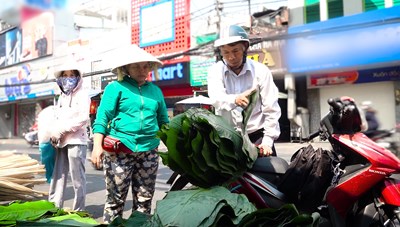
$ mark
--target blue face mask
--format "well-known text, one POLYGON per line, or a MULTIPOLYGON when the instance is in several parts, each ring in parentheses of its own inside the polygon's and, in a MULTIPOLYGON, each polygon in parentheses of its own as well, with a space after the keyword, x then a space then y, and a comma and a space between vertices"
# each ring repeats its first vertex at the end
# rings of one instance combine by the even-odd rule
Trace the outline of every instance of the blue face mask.
POLYGON ((61 77, 57 79, 57 84, 62 88, 63 92, 67 95, 71 94, 72 90, 77 86, 79 79, 78 77, 61 77))

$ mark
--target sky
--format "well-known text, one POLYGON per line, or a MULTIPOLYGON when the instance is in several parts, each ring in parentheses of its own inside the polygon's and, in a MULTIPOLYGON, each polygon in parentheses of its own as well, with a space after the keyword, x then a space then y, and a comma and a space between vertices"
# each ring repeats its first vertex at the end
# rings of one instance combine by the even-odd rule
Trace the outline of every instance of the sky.
MULTIPOLYGON (((263 7, 270 9, 277 9, 282 6, 287 6, 288 0, 192 0, 190 1, 191 17, 191 32, 193 36, 196 36, 216 32, 216 25, 218 21, 217 12, 215 9, 216 2, 219 1, 223 6, 220 16, 221 20, 220 24, 223 26, 229 24, 238 24, 244 26, 249 26, 250 19, 248 14, 262 11, 263 7), (249 1, 251 6, 250 13, 249 10, 249 1)), ((99 5, 95 4, 94 5, 101 7, 101 2, 106 0, 51 0, 54 1, 66 1, 68 10, 75 11, 81 3, 90 2, 99 2, 99 5)), ((3 12, 13 6, 18 5, 18 2, 23 2, 28 0, 17 0, 13 1, 5 1, 6 4, 0 6, 1 16, 6 17, 6 14, 3 12)), ((114 3, 121 2, 125 2, 129 3, 130 0, 113 0, 114 3)), ((11 17, 16 14, 10 14, 11 17)), ((49 0, 41 0, 45 2, 49 0)))
MULTIPOLYGON (((282 6, 287 6, 289 0, 218 0, 220 2, 223 4, 223 9, 221 15, 221 22, 222 26, 225 24, 237 24, 241 25, 248 26, 249 22, 249 10, 248 5, 250 1, 251 8, 250 13, 252 14, 256 12, 262 11, 263 7, 270 9, 277 9, 282 6)), ((211 32, 215 32, 216 27, 215 25, 218 20, 217 14, 215 8, 216 0, 190 0, 191 16, 191 25, 192 35, 195 36, 205 34, 211 32)), ((90 1, 92 0, 68 0, 71 7, 83 2, 90 1)), ((125 0, 118 0, 123 1, 125 0)))

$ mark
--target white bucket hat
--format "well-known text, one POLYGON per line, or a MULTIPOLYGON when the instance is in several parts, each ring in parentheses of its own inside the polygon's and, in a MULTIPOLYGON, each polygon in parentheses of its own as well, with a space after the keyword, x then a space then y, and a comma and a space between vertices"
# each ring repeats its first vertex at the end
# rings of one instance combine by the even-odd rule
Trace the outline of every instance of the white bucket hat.
POLYGON ((82 76, 82 72, 79 68, 79 63, 73 60, 67 60, 65 63, 60 66, 55 68, 54 71, 54 75, 56 79, 60 77, 62 72, 64 71, 71 70, 77 70, 79 73, 81 78, 82 76))
POLYGON ((111 72, 117 75, 117 68, 128 65, 133 63, 146 62, 152 62, 157 64, 157 67, 161 67, 163 64, 162 62, 152 55, 144 50, 140 48, 136 45, 131 45, 128 47, 122 48, 114 55, 110 57, 112 57, 114 61, 118 61, 112 66, 111 72))

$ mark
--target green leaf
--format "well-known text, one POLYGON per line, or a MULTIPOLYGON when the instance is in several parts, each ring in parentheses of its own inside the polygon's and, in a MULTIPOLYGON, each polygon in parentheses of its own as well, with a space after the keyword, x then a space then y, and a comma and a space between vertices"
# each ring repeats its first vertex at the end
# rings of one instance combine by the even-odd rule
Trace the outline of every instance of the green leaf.
POLYGON ((258 158, 259 150, 250 140, 250 139, 247 133, 243 135, 243 145, 242 150, 243 148, 243 153, 245 153, 247 157, 247 167, 250 169, 254 163, 257 158, 258 158))
POLYGON ((251 114, 259 98, 260 94, 259 88, 257 87, 255 91, 249 97, 249 103, 247 107, 242 111, 242 119, 243 124, 242 124, 244 128, 242 128, 242 131, 245 133, 243 134, 247 134, 247 128, 246 128, 249 118, 250 120, 251 114))
POLYGON ((219 215, 225 215, 222 213, 220 213, 221 211, 224 207, 230 207, 228 206, 227 206, 226 201, 221 200, 220 202, 216 204, 214 209, 210 214, 210 216, 204 219, 199 225, 200 226, 211 226, 216 222, 219 215))
MULTIPOLYGON (((188 172, 190 171, 191 167, 189 162, 188 161, 186 156, 181 154, 184 146, 181 140, 179 135, 180 131, 178 129, 174 128, 170 128, 170 129, 167 133, 167 140, 165 145, 168 147, 168 158, 169 162, 172 159, 175 163, 179 164, 180 169, 184 171, 183 172, 188 172)), ((182 172, 183 171, 179 171, 181 174, 182 172)))
POLYGON ((166 197, 162 200, 157 201, 157 205, 152 219, 159 220, 162 226, 201 226, 201 223, 213 223, 212 217, 217 217, 216 213, 224 212, 232 221, 234 220, 238 223, 242 218, 256 210, 255 206, 249 202, 244 195, 231 193, 226 188, 217 186, 207 189, 200 188, 193 190, 172 191, 167 193, 166 197), (227 212, 227 210, 231 210, 231 212, 227 212), (224 207, 230 207, 225 209, 224 207))
POLYGON ((300 215, 297 210, 293 204, 287 204, 278 209, 269 208, 260 209, 248 215, 242 219, 238 226, 241 227, 264 226, 277 226, 281 227, 286 226, 299 226, 309 227, 313 226, 313 223, 318 223, 318 218, 314 219, 311 215, 305 214, 300 215))
POLYGON ((86 217, 82 217, 78 214, 76 213, 72 213, 66 215, 58 216, 40 220, 35 222, 36 223, 20 221, 17 222, 17 226, 75 226, 80 227, 78 226, 87 227, 98 226, 99 224, 92 218, 86 217))
POLYGON ((195 138, 196 134, 194 131, 191 126, 191 122, 186 118, 184 118, 182 122, 182 130, 184 146, 184 149, 180 150, 180 152, 184 152, 186 156, 192 154, 191 141, 195 138))
POLYGON ((232 144, 233 143, 229 140, 225 139, 221 139, 221 141, 219 149, 220 149, 217 155, 219 162, 219 164, 227 169, 230 169, 233 178, 235 178, 241 175, 247 170, 248 162, 247 163, 248 158, 245 152, 239 152, 233 153, 231 148, 232 144))
POLYGON ((129 218, 127 219, 126 220, 119 216, 112 221, 108 226, 109 227, 132 226, 143 227, 147 226, 151 227, 160 226, 158 225, 151 225, 151 224, 150 220, 152 216, 148 214, 143 213, 138 211, 133 211, 129 218))
POLYGON ((249 158, 247 161, 248 163, 248 168, 251 168, 254 162, 257 158, 259 153, 258 149, 250 140, 248 136, 247 129, 247 123, 251 116, 251 114, 259 98, 260 94, 259 88, 257 87, 255 92, 252 93, 249 98, 249 103, 247 107, 242 112, 243 122, 242 127, 243 147, 244 150, 249 158))
POLYGON ((194 185, 202 187, 209 187, 217 185, 223 185, 235 179, 250 167, 251 167, 258 154, 257 150, 250 146, 244 145, 242 136, 220 116, 217 116, 209 111, 201 108, 191 108, 185 112, 176 116, 170 121, 169 125, 161 128, 158 134, 168 148, 167 155, 161 155, 164 164, 168 165, 172 170, 184 176, 194 185))
POLYGON ((190 155, 188 157, 191 162, 193 170, 193 174, 200 174, 202 175, 208 184, 203 186, 207 186, 211 184, 210 182, 213 182, 213 178, 214 179, 220 174, 208 166, 201 152, 203 147, 204 141, 201 133, 197 131, 196 130, 197 134, 196 138, 192 141, 192 147, 197 147, 192 151, 194 152, 190 155), (200 171, 202 173, 197 173, 200 171))
MULTIPOLYGON (((192 168, 192 172, 189 174, 197 176, 202 179, 203 182, 208 182, 210 177, 212 177, 212 173, 211 175, 208 171, 207 165, 202 157, 195 156, 195 153, 193 153, 187 156, 192 168)), ((188 174, 190 173, 185 173, 188 174)))
POLYGON ((0 206, 0 224, 9 224, 14 223, 18 220, 37 220, 45 214, 50 211, 54 213, 57 209, 53 203, 45 200, 40 200, 38 201, 34 201, 26 202, 16 201, 8 205, 0 206))
POLYGON ((86 217, 82 217, 76 213, 71 213, 71 214, 60 216, 52 217, 47 219, 54 221, 59 222, 65 221, 72 220, 79 222, 82 226, 82 224, 88 224, 87 226, 97 225, 98 223, 92 218, 86 217))
POLYGON ((241 135, 230 125, 220 116, 215 115, 213 114, 209 111, 199 108, 192 108, 187 111, 188 115, 190 115, 192 119, 195 119, 195 121, 200 121, 197 119, 203 119, 204 122, 204 120, 211 126, 216 130, 220 138, 226 138, 234 142, 235 147, 241 148, 240 147, 242 146, 241 135))

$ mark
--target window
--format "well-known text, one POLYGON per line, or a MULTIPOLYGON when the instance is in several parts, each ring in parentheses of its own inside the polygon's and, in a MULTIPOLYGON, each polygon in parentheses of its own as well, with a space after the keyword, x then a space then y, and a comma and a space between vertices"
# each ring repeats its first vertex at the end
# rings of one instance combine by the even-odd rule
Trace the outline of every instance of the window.
POLYGON ((315 21, 320 21, 320 4, 319 0, 305 0, 305 19, 306 23, 317 22, 315 21))
POLYGON ((329 0, 327 1, 328 7, 328 17, 329 19, 338 17, 342 17, 344 15, 343 6, 343 0, 329 0))
POLYGON ((379 9, 385 8, 385 0, 364 0, 364 11, 369 11, 379 9))

